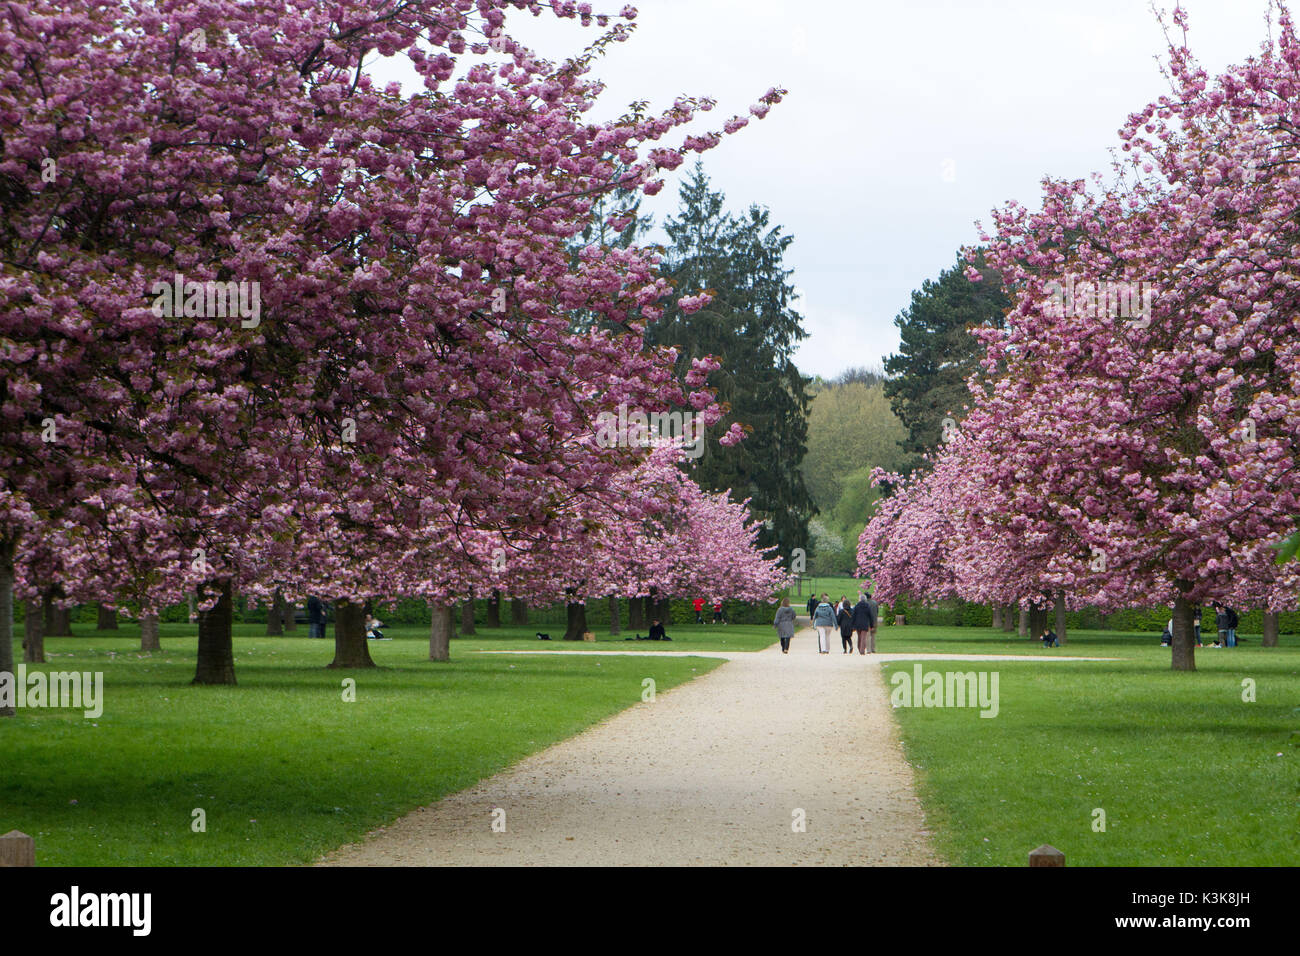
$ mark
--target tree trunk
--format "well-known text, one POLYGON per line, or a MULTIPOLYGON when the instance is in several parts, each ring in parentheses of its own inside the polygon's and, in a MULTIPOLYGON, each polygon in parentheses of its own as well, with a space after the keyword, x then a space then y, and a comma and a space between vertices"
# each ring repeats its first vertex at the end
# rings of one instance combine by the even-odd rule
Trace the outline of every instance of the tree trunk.
POLYGON ((284 632, 283 611, 284 601, 280 590, 276 589, 270 606, 267 613, 266 636, 282 636, 284 632))
POLYGON ((511 613, 511 624, 517 626, 527 626, 528 622, 528 608, 525 601, 518 599, 512 599, 510 607, 511 613))
POLYGON ((618 596, 613 595, 608 596, 610 619, 610 627, 609 634, 618 636, 621 632, 621 614, 618 596))
POLYGON ((157 613, 142 613, 140 620, 141 638, 141 652, 148 652, 162 651, 159 636, 159 619, 157 613))
POLYGON ((993 629, 998 630, 1002 629, 1002 607, 995 604, 992 609, 992 620, 991 625, 993 629))
POLYGON ((1279 625, 1279 614, 1275 611, 1265 611, 1263 615, 1263 634, 1261 646, 1266 647, 1274 647, 1278 646, 1279 625))
POLYGON ((487 616, 486 627, 497 629, 501 628, 501 620, 500 615, 501 601, 500 592, 494 588, 490 597, 487 602, 487 616))
POLYGON ((1028 637, 1029 631, 1029 612, 1028 608, 1022 605, 1019 609, 1018 620, 1018 636, 1023 639, 1028 637))
MULTIPOLYGON (((13 634, 14 630, 13 617, 14 557, 17 541, 11 538, 0 538, 0 673, 12 675, 16 683, 16 673, 13 656, 13 634)), ((0 707, 0 717, 15 717, 16 708, 9 706, 0 707)))
POLYGON ((472 597, 461 603, 461 633, 464 635, 471 635, 475 633, 475 609, 473 597, 472 597))
POLYGON ((119 630, 116 610, 108 608, 101 604, 98 606, 96 631, 119 630))
POLYGON ((363 605, 340 598, 335 601, 335 620, 334 625, 335 647, 335 656, 328 668, 339 669, 372 668, 376 666, 370 656, 365 631, 363 605))
POLYGON ((653 593, 645 596, 643 600, 643 614, 644 622, 647 628, 656 616, 655 599, 653 593))
POLYGON ((231 583, 229 579, 220 581, 205 582, 201 587, 201 597, 205 599, 213 593, 218 594, 218 600, 212 608, 198 613, 198 648, 196 674, 192 683, 206 685, 236 685, 233 656, 232 615, 233 608, 231 583))
POLYGON ((1003 607, 1003 630, 1009 633, 1017 631, 1018 607, 1014 604, 1008 604, 1003 607))
POLYGON ((1055 607, 1055 629, 1059 642, 1063 645, 1067 643, 1067 612, 1065 594, 1063 590, 1056 592, 1055 607))
POLYGON ((658 619, 666 628, 670 625, 671 605, 671 599, 665 598, 655 603, 655 608, 654 619, 658 619))
POLYGON ((23 662, 28 663, 47 663, 44 651, 44 617, 41 602, 29 599, 26 603, 25 613, 23 651, 23 662))
POLYGON ((449 661, 449 646, 452 628, 452 606, 440 604, 432 604, 431 617, 430 644, 429 657, 430 661, 449 661))
POLYGON ((71 614, 70 609, 58 607, 53 601, 61 594, 57 589, 46 599, 45 608, 45 636, 52 637, 72 636, 71 625, 71 614))
POLYGON ((1195 671, 1194 620, 1194 608, 1183 595, 1179 594, 1175 601, 1173 612, 1172 659, 1172 669, 1176 671, 1195 671))
POLYGON ((628 629, 636 633, 645 627, 643 612, 643 603, 640 597, 633 597, 628 600, 629 618, 628 629))
POLYGON ((567 606, 567 624, 563 639, 567 641, 582 640, 587 627, 585 608, 585 604, 577 602, 569 602, 567 606))
POLYGON ((285 633, 296 631, 297 625, 295 618, 297 608, 295 603, 283 600, 281 600, 282 628, 285 633))

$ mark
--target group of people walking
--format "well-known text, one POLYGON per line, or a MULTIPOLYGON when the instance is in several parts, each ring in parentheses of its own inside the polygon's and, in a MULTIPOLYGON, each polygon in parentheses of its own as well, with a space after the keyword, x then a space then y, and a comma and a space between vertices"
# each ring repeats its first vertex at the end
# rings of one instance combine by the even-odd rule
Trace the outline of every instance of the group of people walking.
MULTIPOLYGON (((857 604, 851 605, 844 595, 836 605, 830 603, 826 593, 808 598, 807 610, 818 635, 819 654, 830 654, 832 632, 838 628, 841 637, 843 654, 853 653, 855 634, 858 654, 875 653, 876 630, 879 617, 878 604, 866 594, 859 594, 857 604)), ((796 615, 786 596, 777 611, 773 624, 777 631, 783 653, 788 653, 790 642, 794 635, 796 615)))

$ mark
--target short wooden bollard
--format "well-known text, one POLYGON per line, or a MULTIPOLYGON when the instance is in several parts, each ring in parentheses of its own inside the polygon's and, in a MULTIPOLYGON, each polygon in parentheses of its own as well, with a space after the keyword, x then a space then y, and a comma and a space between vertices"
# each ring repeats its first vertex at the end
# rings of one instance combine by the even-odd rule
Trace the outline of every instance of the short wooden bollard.
POLYGON ((901 626, 905 625, 905 615, 896 615, 894 619, 894 624, 897 626, 901 626))
POLYGON ((1065 867, 1065 854, 1049 845, 1044 844, 1029 853, 1029 867, 1065 867))
POLYGON ((0 866, 15 867, 35 867, 34 839, 30 836, 14 829, 0 837, 0 866))

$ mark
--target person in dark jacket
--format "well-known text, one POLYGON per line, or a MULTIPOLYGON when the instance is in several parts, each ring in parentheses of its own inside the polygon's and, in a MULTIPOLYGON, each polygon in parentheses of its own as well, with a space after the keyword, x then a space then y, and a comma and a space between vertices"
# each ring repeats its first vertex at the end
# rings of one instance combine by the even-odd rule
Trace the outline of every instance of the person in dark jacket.
POLYGON ((847 596, 842 596, 837 608, 837 622, 839 626, 842 640, 842 649, 843 653, 851 654, 853 649, 852 607, 847 600, 847 596))
POLYGON ((860 594, 851 616, 851 628, 857 635, 858 650, 860 654, 868 654, 868 643, 872 644, 869 652, 874 653, 874 641, 873 632, 876 622, 871 605, 864 593, 860 594))
POLYGON ((813 615, 818 602, 816 595, 810 595, 807 604, 807 612, 810 619, 813 615))
POLYGON ((307 608, 310 638, 325 638, 325 621, 323 604, 317 596, 309 596, 306 604, 307 608))

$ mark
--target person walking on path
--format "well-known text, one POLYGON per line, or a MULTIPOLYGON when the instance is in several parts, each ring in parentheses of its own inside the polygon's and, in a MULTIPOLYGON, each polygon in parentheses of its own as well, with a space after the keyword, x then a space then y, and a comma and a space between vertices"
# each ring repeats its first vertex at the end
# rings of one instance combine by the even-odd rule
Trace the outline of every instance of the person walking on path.
POLYGON ((794 609, 790 605, 789 596, 783 598, 780 606, 777 611, 773 624, 777 631, 783 654, 788 654, 790 642, 794 634, 796 617, 794 609))
POLYGON ((865 593, 867 603, 871 612, 871 625, 869 631, 869 638, 868 643, 870 652, 875 654, 876 648, 876 637, 877 627, 879 623, 879 604, 875 601, 871 591, 865 593))
POLYGON ((816 606, 813 613, 813 624, 816 628, 818 633, 819 653, 824 654, 829 654, 830 633, 836 625, 836 621, 834 609, 827 599, 827 595, 823 593, 820 601, 816 606))
POLYGON ((843 596, 837 607, 836 617, 841 633, 843 653, 851 654, 853 649, 852 609, 847 600, 847 596, 843 596))
POLYGON ((856 605, 853 610, 851 621, 852 629, 857 633, 857 642, 859 654, 865 655, 868 651, 868 644, 870 643, 870 652, 874 654, 874 630, 876 623, 875 615, 872 610, 872 604, 864 594, 860 594, 856 605))
POLYGON ((816 595, 810 595, 807 604, 807 612, 810 619, 811 619, 815 610, 818 601, 816 595))

